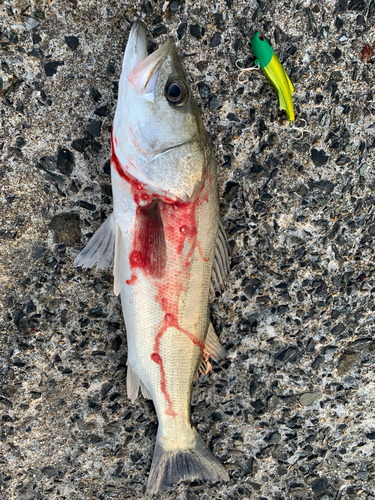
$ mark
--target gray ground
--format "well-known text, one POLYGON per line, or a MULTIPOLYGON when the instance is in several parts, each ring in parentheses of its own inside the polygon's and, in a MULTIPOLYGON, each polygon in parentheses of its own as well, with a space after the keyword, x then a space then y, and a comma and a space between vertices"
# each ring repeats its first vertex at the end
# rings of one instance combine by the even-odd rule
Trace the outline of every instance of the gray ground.
POLYGON ((255 0, 136 2, 93 0, 0 0, 1 86, 0 108, 1 210, 0 220, 1 286, 0 499, 100 499, 143 498, 158 424, 152 403, 141 398, 133 405, 127 398, 125 384, 127 350, 120 301, 113 295, 111 271, 74 269, 74 258, 112 208, 109 170, 110 132, 123 53, 132 20, 140 17, 146 22, 154 48, 171 36, 178 42, 191 86, 215 146, 219 171, 222 216, 226 226, 231 250, 231 270, 228 287, 212 304, 212 320, 231 358, 195 383, 193 395, 193 420, 202 436, 229 471, 229 484, 192 485, 157 497, 165 499, 375 499, 374 286, 373 239, 375 235, 374 117, 374 0, 328 0, 324 2, 264 2, 255 0), (237 81, 236 59, 249 56, 247 65, 254 64, 249 38, 260 29, 271 42, 295 86, 295 116, 306 119, 308 132, 298 142, 278 107, 277 95, 262 73, 252 72, 244 86, 237 81))

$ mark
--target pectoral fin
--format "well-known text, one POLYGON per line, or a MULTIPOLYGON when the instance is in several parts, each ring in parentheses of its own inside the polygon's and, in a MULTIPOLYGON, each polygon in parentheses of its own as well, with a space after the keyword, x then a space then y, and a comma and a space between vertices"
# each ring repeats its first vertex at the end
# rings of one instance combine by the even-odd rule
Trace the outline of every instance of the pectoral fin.
POLYGON ((77 267, 92 267, 96 262, 98 270, 113 267, 114 281, 114 292, 117 296, 121 291, 124 285, 124 267, 125 259, 124 254, 123 241, 120 226, 116 222, 113 212, 99 228, 91 238, 86 246, 75 259, 74 264, 77 267))
POLYGON ((114 266, 113 265, 115 244, 115 229, 116 225, 113 212, 99 228, 91 238, 86 246, 75 259, 74 264, 77 267, 81 266, 86 268, 92 267, 96 262, 98 270, 114 266))

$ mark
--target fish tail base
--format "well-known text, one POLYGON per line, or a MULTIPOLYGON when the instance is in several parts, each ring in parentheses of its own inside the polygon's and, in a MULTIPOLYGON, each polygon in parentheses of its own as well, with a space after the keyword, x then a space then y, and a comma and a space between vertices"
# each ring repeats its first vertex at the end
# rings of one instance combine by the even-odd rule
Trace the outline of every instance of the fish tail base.
POLYGON ((170 489, 182 482, 208 482, 212 483, 220 481, 228 481, 229 477, 227 472, 221 463, 212 454, 196 431, 194 431, 194 441, 191 447, 185 448, 179 448, 175 450, 165 450, 157 436, 152 464, 147 487, 147 492, 151 494, 170 489))

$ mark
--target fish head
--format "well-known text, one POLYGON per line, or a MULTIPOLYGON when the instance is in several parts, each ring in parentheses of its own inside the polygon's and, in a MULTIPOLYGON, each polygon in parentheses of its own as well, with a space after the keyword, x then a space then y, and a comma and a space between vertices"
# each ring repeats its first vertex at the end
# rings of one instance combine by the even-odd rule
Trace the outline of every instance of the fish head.
POLYGON ((147 55, 146 29, 143 23, 137 22, 132 28, 124 58, 122 73, 119 86, 119 98, 114 122, 113 133, 116 138, 116 154, 121 157, 129 172, 153 192, 158 193, 162 192, 175 199, 187 200, 193 196, 203 178, 205 167, 210 151, 209 142, 175 45, 171 39, 151 54, 147 55))

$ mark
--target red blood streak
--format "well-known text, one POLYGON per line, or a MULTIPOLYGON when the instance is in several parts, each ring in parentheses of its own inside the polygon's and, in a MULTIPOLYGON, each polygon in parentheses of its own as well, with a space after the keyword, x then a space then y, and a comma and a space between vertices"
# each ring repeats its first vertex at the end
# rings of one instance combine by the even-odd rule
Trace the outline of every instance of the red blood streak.
POLYGON ((151 360, 157 364, 160 365, 162 364, 162 360, 161 356, 157 353, 152 353, 151 356, 151 360))
POLYGON ((199 252, 202 259, 206 262, 207 262, 211 259, 208 258, 205 258, 199 241, 197 241, 197 248, 199 252))
POLYGON ((166 414, 174 418, 178 415, 173 409, 172 401, 170 395, 167 390, 166 377, 162 358, 160 355, 160 342, 162 337, 166 330, 170 327, 174 327, 179 330, 183 333, 188 336, 191 341, 200 348, 202 353, 204 349, 204 344, 197 339, 189 332, 183 329, 179 326, 177 318, 173 315, 169 313, 165 314, 162 326, 159 331, 155 337, 154 351, 151 355, 151 360, 160 366, 161 378, 161 390, 165 397, 168 404, 168 407, 165 413, 166 414))
POLYGON ((139 205, 141 201, 143 202, 152 202, 153 197, 145 188, 144 184, 135 179, 134 177, 129 174, 124 167, 120 162, 115 152, 114 143, 115 143, 117 147, 117 138, 112 135, 111 138, 111 161, 114 167, 120 176, 130 185, 133 198, 136 204, 139 205))
POLYGON ((169 327, 173 327, 185 334, 194 344, 199 347, 203 354, 204 346, 205 346, 204 342, 199 341, 196 337, 186 330, 180 327, 177 317, 174 314, 166 313, 164 317, 163 324, 161 328, 155 338, 154 353, 158 354, 160 345, 160 340, 165 332, 169 327))
POLYGON ((164 394, 168 404, 168 408, 165 412, 165 414, 173 417, 174 418, 179 415, 173 410, 173 408, 171 398, 167 390, 166 385, 166 376, 163 364, 163 361, 161 357, 158 353, 152 353, 151 356, 151 360, 157 364, 159 365, 161 374, 161 389, 163 393, 164 394))
POLYGON ((133 273, 132 272, 131 279, 127 280, 126 279, 126 283, 129 285, 132 285, 136 283, 138 279, 137 275, 133 273))
MULTIPOLYGON (((111 136, 111 163, 114 167, 117 172, 124 180, 130 184, 132 195, 134 200, 137 205, 144 204, 152 202, 153 198, 159 198, 149 191, 147 189, 144 183, 141 182, 132 176, 121 163, 117 156, 115 151, 114 144, 115 142, 117 147, 117 138, 112 135, 111 136)), ((175 201, 169 197, 166 191, 163 196, 159 196, 161 200, 166 203, 172 203, 175 201)))
POLYGON ((132 196, 137 207, 134 235, 129 260, 132 277, 126 282, 129 286, 137 281, 136 269, 142 270, 145 275, 149 277, 157 291, 155 301, 159 303, 165 314, 155 338, 155 343, 150 359, 159 366, 161 375, 160 386, 168 405, 165 413, 173 418, 178 415, 173 409, 171 397, 167 389, 167 383, 163 360, 160 354, 160 345, 161 339, 168 328, 173 327, 188 337, 193 344, 199 348, 204 356, 204 343, 195 337, 192 333, 181 327, 178 320, 179 314, 178 307, 180 295, 184 290, 188 280, 194 252, 197 248, 201 258, 206 262, 210 259, 205 259, 198 237, 198 230, 196 218, 196 211, 208 198, 210 180, 207 176, 201 184, 192 201, 187 202, 171 200, 167 195, 163 196, 148 192, 144 184, 140 182, 130 175, 121 164, 114 150, 113 141, 117 144, 117 140, 112 138, 112 164, 120 176, 130 184, 132 196), (180 258, 180 266, 176 261, 176 257, 166 256, 155 266, 152 262, 157 257, 151 257, 152 251, 145 243, 145 234, 148 235, 153 232, 163 236, 163 241, 169 243, 180 258), (160 210, 160 220, 153 212, 155 202, 160 210), (189 244, 189 249, 185 257, 183 253, 186 240, 189 244))

